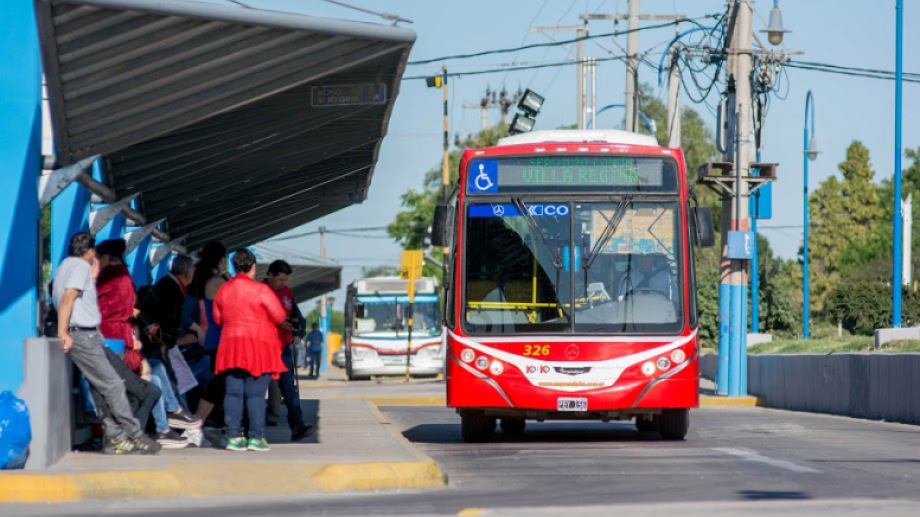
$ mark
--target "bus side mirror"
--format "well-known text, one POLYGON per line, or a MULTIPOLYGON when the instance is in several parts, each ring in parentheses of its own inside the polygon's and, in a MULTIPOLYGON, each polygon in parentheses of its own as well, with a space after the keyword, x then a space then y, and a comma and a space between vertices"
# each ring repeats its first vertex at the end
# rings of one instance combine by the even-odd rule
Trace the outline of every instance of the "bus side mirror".
POLYGON ((709 207, 691 207, 691 223, 693 227, 693 236, 695 245, 702 248, 711 247, 715 244, 714 224, 712 214, 709 207))
POLYGON ((449 232, 451 223, 454 217, 454 207, 447 205, 438 205, 435 208, 431 230, 431 244, 436 247, 443 247, 448 245, 450 241, 450 237, 449 232))

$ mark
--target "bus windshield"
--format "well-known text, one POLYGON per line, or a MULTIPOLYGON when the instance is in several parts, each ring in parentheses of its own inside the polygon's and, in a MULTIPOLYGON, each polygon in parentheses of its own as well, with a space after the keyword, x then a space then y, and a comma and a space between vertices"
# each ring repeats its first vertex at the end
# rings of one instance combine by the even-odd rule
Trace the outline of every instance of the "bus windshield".
POLYGON ((679 273, 679 213, 677 202, 636 200, 626 196, 603 202, 550 203, 536 202, 523 203, 512 197, 509 203, 473 204, 468 206, 465 234, 465 325, 469 332, 491 334, 557 332, 602 333, 678 333, 682 328, 683 298, 679 273))
MULTIPOLYGON (((408 310, 409 304, 408 295, 400 295, 358 296, 355 302, 355 324, 354 334, 363 336, 404 335, 408 330, 408 310)), ((437 335, 441 330, 441 320, 437 295, 416 295, 413 307, 414 312, 412 329, 414 333, 437 335)))

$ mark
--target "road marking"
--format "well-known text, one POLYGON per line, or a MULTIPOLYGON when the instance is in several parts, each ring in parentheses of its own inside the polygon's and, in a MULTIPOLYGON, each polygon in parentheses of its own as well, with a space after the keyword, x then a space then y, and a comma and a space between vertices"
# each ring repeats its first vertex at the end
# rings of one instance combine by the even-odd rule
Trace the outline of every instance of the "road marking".
POLYGON ((762 463, 781 468, 794 472, 803 473, 822 473, 821 471, 813 468, 793 463, 788 461, 767 457, 751 451, 733 448, 713 448, 712 450, 726 454, 732 455, 742 459, 742 460, 762 463))
POLYGON ((466 508, 458 512, 456 516, 478 516, 482 514, 482 509, 478 508, 466 508))

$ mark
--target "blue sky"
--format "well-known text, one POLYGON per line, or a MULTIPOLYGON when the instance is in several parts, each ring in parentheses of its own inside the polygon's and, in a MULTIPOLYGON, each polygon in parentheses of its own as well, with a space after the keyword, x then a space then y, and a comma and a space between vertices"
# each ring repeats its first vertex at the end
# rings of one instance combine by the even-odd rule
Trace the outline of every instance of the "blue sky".
MULTIPOLYGON (((779 163, 772 220, 760 222, 761 227, 782 226, 762 232, 781 256, 794 258, 802 239, 802 131, 806 91, 812 89, 816 104, 816 134, 821 156, 810 165, 809 182, 812 190, 829 175, 838 174, 837 164, 844 159, 846 146, 856 138, 869 148, 877 182, 894 174, 894 82, 836 75, 789 68, 783 100, 773 95, 764 129, 763 161, 779 163)), ((529 26, 577 25, 579 13, 625 13, 626 0, 466 0, 462 2, 409 0, 348 0, 355 5, 399 15, 415 22, 409 26, 419 35, 409 60, 551 41, 547 36, 530 32, 529 26)), ((424 173, 441 162, 442 91, 426 88, 424 81, 403 81, 367 200, 289 233, 311 231, 322 225, 335 229, 386 225, 400 209, 399 196, 408 188, 420 188, 424 173)), ((783 42, 787 49, 804 51, 805 55, 793 59, 861 67, 894 70, 895 1, 780 1, 785 27, 792 30, 783 42)), ((575 122, 575 67, 556 68, 452 78, 450 84, 451 137, 479 129, 479 110, 463 109, 463 103, 477 103, 487 87, 513 89, 530 87, 547 98, 538 120, 537 130, 575 122)), ((398 264, 400 247, 384 237, 383 231, 362 238, 327 235, 327 256, 344 265, 343 285, 360 275, 361 267, 398 264)), ((451 71, 467 71, 502 67, 513 63, 556 62, 574 58, 574 45, 446 62, 451 71)), ((294 12, 307 15, 382 23, 380 18, 317 0, 242 0, 253 7, 294 12)), ((723 0, 643 0, 643 14, 683 14, 693 17, 724 11, 723 0)), ((598 106, 623 102, 624 65, 617 61, 598 63, 598 106)), ((903 147, 920 147, 920 119, 907 115, 920 112, 920 84, 904 83, 903 147)), ((622 54, 626 36, 586 42, 586 56, 601 58, 622 54)), ((920 73, 920 32, 905 30, 904 71, 920 73)), ((640 32, 640 46, 644 50, 672 39, 674 27, 640 32)), ((309 255, 319 255, 318 237, 306 237, 283 242, 287 246, 309 255)), ((754 30, 763 29, 773 3, 765 0, 755 2, 754 30)), ((611 110, 599 116, 598 127, 614 127, 622 123, 622 110, 611 110)), ((435 74, 442 63, 408 67, 407 76, 435 74)), ((916 26, 920 13, 914 4, 906 6, 904 28, 916 26)), ((712 128, 715 119, 704 105, 692 105, 684 93, 682 105, 695 107, 712 128)), ((612 21, 592 21, 591 33, 613 32, 612 21)), ((640 68, 640 80, 655 86, 657 79, 652 70, 640 68)), ((572 33, 555 33, 554 39, 571 39, 572 33)), ((657 62, 662 46, 652 50, 650 57, 657 62)), ((335 306, 341 307, 344 290, 337 292, 335 306)), ((498 113, 491 113, 491 124, 498 121, 498 113)))

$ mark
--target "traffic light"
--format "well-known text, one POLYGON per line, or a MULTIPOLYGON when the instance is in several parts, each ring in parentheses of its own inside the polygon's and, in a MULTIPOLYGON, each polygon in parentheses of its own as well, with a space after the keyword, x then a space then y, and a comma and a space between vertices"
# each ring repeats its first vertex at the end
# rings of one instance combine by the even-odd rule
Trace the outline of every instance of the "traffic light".
POLYGON ((428 87, 441 88, 446 81, 445 76, 441 75, 426 77, 426 83, 428 87))

